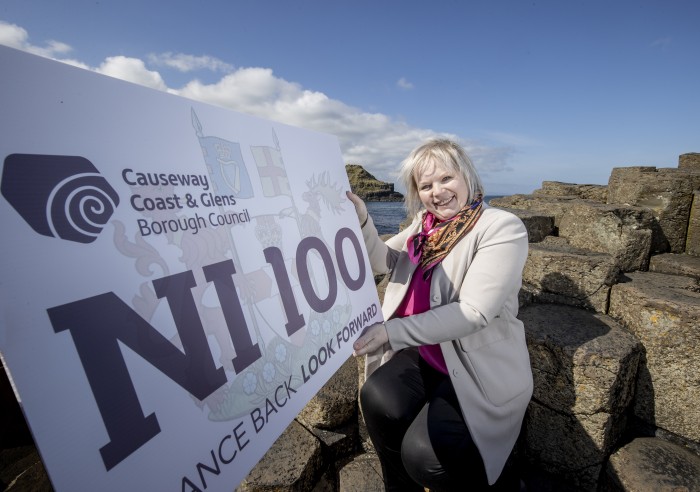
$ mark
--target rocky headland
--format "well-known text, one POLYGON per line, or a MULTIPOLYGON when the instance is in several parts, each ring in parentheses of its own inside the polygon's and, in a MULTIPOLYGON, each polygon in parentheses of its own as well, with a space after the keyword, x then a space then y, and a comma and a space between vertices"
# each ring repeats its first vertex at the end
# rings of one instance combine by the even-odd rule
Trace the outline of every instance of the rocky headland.
MULTIPOLYGON (((646 166, 613 168, 607 185, 584 185, 546 181, 531 194, 492 199, 491 205, 512 211, 522 219, 528 229, 530 248, 520 295, 520 316, 525 326, 536 388, 513 456, 529 491, 700 491, 700 221, 700 154, 682 154, 675 169, 646 166)), ((236 491, 315 491, 370 492, 383 490, 380 466, 366 433, 357 405, 357 392, 363 383, 364 363, 351 357, 299 414, 236 491)), ((11 484, 6 490, 51 490, 32 442, 0 450, 0 484, 11 484)), ((13 400, 11 392, 2 395, 5 419, 18 418, 5 403, 13 400)), ((387 279, 376 278, 380 300, 387 279)), ((349 171, 360 174, 359 166, 348 166, 349 171)))
POLYGON ((402 194, 394 190, 394 184, 378 180, 360 165, 354 164, 347 164, 346 169, 352 192, 357 195, 365 201, 376 202, 402 202, 404 198, 402 194))

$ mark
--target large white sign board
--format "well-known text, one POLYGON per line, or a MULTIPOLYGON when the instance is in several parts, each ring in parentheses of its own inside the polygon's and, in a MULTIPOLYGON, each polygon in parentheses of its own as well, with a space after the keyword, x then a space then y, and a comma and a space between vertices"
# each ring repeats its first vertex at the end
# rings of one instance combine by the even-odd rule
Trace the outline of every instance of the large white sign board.
POLYGON ((344 195, 349 186, 336 138, 244 115, 145 88, 0 46, 0 162, 2 166, 0 209, 0 349, 54 487, 58 490, 233 490, 309 400, 352 353, 351 344, 365 326, 381 319, 377 295, 354 209, 344 195))

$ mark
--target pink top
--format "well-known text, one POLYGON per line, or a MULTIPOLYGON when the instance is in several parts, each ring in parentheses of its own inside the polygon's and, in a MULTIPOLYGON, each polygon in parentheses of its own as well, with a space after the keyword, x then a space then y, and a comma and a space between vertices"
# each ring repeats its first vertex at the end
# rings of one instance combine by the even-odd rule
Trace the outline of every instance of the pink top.
MULTIPOLYGON (((408 290, 403 300, 395 313, 395 317, 399 318, 428 311, 430 308, 430 292, 431 276, 424 280, 423 270, 419 265, 414 273, 408 290)), ((423 359, 431 365, 435 369, 445 374, 448 374, 446 364, 440 346, 436 344, 434 345, 425 345, 419 347, 419 352, 423 359)))

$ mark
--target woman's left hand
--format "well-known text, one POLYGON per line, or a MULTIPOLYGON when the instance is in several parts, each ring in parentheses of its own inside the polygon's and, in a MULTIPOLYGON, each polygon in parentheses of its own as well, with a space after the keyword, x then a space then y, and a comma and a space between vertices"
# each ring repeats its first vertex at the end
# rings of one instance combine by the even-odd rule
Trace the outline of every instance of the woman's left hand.
POLYGON ((384 323, 376 323, 376 324, 369 326, 364 332, 353 344, 353 355, 357 357, 375 351, 388 342, 388 334, 384 323))
POLYGON ((346 195, 349 200, 353 203, 358 219, 363 226, 366 221, 368 216, 368 211, 366 206, 363 200, 358 196, 350 191, 346 191, 346 195))

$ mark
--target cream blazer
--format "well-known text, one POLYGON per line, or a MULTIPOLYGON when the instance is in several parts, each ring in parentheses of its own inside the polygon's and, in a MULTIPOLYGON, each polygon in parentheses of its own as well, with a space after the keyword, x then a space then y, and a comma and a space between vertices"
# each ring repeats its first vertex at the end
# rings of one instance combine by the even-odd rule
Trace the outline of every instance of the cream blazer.
POLYGON ((519 434, 523 418, 533 390, 533 381, 523 324, 516 317, 518 310, 518 294, 528 250, 527 232, 521 220, 511 213, 484 205, 484 212, 472 230, 455 245, 453 249, 433 271, 430 290, 430 310, 424 313, 396 319, 391 319, 405 295, 416 267, 409 259, 406 246, 407 238, 420 230, 422 213, 418 214, 410 226, 384 243, 380 238, 370 216, 362 231, 374 273, 391 273, 382 308, 389 339, 382 349, 367 355, 366 364, 367 376, 388 359, 393 350, 439 343, 468 428, 484 462, 489 483, 493 484, 499 476, 519 434))

